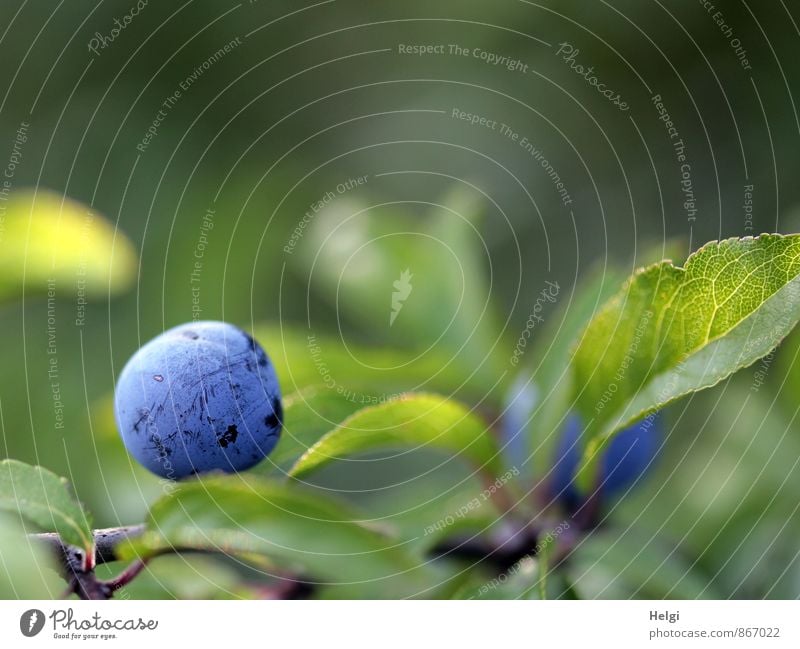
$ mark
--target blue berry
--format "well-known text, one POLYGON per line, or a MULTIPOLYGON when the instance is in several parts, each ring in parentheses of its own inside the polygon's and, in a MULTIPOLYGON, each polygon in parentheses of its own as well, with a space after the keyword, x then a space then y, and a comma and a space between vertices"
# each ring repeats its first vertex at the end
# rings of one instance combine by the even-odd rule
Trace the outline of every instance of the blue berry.
MULTIPOLYGON (((605 501, 622 492, 636 482, 653 464, 659 451, 663 435, 659 412, 616 434, 606 448, 601 461, 599 482, 596 487, 600 501, 605 501)), ((577 414, 571 413, 568 418, 557 449, 549 490, 551 497, 560 502, 570 512, 576 511, 583 505, 590 494, 583 494, 578 489, 575 478, 582 451, 580 439, 583 428, 581 420, 577 414)))
POLYGON ((522 373, 513 383, 506 397, 500 430, 506 462, 513 467, 530 467, 528 460, 531 452, 527 434, 534 410, 539 404, 539 389, 522 373))
POLYGON ((141 347, 126 364, 117 383, 115 395, 115 412, 117 424, 126 448, 144 466, 157 475, 175 480, 194 474, 212 471, 236 472, 247 469, 264 459, 276 445, 282 426, 282 407, 278 379, 269 358, 260 345, 241 329, 226 323, 207 321, 181 325, 165 332, 141 347))

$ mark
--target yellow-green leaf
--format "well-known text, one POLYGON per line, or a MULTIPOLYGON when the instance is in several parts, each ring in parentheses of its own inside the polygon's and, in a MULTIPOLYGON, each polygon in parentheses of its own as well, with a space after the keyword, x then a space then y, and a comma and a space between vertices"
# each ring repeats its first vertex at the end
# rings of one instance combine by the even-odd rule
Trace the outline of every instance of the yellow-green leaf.
POLYGON ((112 224, 88 206, 49 191, 20 190, 11 194, 7 201, 0 201, 0 300, 18 295, 22 290, 38 292, 59 290, 62 285, 88 298, 104 296, 117 293, 130 285, 136 275, 137 255, 129 239, 112 224))
POLYGON ((591 486, 599 453, 614 433, 681 397, 713 385, 772 351, 800 319, 800 235, 764 235, 755 238, 733 239, 709 243, 690 256, 683 268, 666 261, 639 271, 588 325, 579 341, 573 361, 574 377, 574 398, 587 426, 588 440, 579 479, 584 488, 591 486))
POLYGON ((496 442, 485 422, 462 404, 442 396, 422 393, 408 393, 386 403, 362 409, 344 421, 321 439, 302 456, 290 471, 290 476, 299 477, 333 460, 357 453, 393 448, 426 447, 443 450, 470 462, 478 468, 498 475, 501 471, 501 462, 496 442))

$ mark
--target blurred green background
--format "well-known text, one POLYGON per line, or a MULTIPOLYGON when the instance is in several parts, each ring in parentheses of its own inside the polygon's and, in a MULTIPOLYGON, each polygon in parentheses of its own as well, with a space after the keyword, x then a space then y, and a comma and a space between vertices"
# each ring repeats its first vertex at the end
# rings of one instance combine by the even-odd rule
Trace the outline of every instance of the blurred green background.
MULTIPOLYGON (((101 527, 138 521, 162 488, 157 479, 131 464, 113 428, 108 399, 122 365, 140 344, 168 327, 199 317, 226 320, 257 331, 276 362, 285 395, 323 380, 321 362, 345 389, 375 397, 417 387, 451 392, 497 417, 508 385, 518 371, 532 375, 539 356, 530 348, 518 369, 508 359, 546 281, 559 283, 559 298, 543 312, 547 330, 558 330, 578 284, 591 275, 611 291, 635 267, 667 255, 679 260, 707 240, 800 229, 796 50, 800 12, 789 3, 721 3, 711 12, 698 2, 454 2, 184 2, 53 2, 11 0, 0 5, 0 167, 12 170, 7 198, 0 196, 0 283, 27 280, 24 295, 0 295, 0 422, 4 456, 40 464, 69 478, 101 527), (48 302, 49 250, 35 260, 30 203, 8 204, 33 187, 39 212, 47 189, 76 201, 74 228, 49 245, 63 257, 73 235, 78 267, 97 261, 83 287, 67 263, 48 302), (414 287, 392 327, 389 321, 393 283, 407 267, 414 287), (585 66, 630 106, 622 112, 572 67, 585 66), (111 223, 90 226, 98 246, 80 233, 84 205, 111 223), (671 137, 656 102, 661 100, 678 135, 671 137), (405 53, 414 45, 442 46, 429 54, 405 53), (315 359, 306 341, 311 334, 323 349, 315 359), (54 406, 53 382, 58 382, 63 413, 54 406), (491 63, 488 54, 507 59, 515 69, 491 63), (99 251, 113 244, 113 260, 99 251), (57 357, 57 380, 48 372, 57 357)), ((800 382, 793 364, 798 342, 789 341, 768 365, 762 384, 754 366, 719 387, 670 409, 666 453, 648 483, 613 512, 617 527, 594 534, 573 568, 583 596, 796 597, 800 594, 798 498, 800 443, 796 404, 800 382)), ((319 483, 399 526, 410 509, 418 526, 435 519, 444 499, 463 487, 467 471, 423 451, 357 468, 345 463, 320 474, 319 483)), ((544 324, 531 338, 540 350, 548 348, 544 324)))

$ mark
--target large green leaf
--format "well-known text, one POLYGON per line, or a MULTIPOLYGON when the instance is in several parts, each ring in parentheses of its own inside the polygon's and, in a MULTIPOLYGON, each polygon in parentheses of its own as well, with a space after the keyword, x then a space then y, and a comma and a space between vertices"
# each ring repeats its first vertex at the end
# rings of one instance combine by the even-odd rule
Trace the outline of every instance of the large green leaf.
POLYGON ((128 238, 90 207, 48 191, 21 190, 11 194, 9 200, 0 206, 0 262, 0 300, 18 295, 23 289, 36 292, 70 290, 85 298, 108 296, 125 288, 135 279, 137 263, 136 253, 128 238))
POLYGON ((307 580, 324 584, 330 588, 358 584, 365 597, 410 597, 437 586, 438 573, 421 559, 406 551, 401 542, 362 522, 357 514, 320 493, 307 492, 295 485, 289 486, 253 476, 238 475, 203 479, 179 484, 173 492, 155 503, 148 514, 146 532, 120 549, 123 557, 145 557, 175 550, 200 550, 235 555, 245 559, 259 555, 267 556, 282 572, 297 573, 307 580))
POLYGON ((15 460, 6 459, 0 462, 0 510, 17 513, 42 531, 58 532, 64 542, 82 549, 87 557, 94 558, 94 541, 88 517, 79 504, 70 494, 66 480, 39 466, 31 466, 15 460))
POLYGON ((490 472, 492 476, 499 475, 502 464, 496 442, 486 424, 470 410, 458 402, 438 395, 409 393, 384 404, 363 408, 327 434, 301 457, 289 473, 295 477, 300 477, 336 459, 340 459, 352 454, 391 448, 426 447, 444 450, 470 462, 481 470, 490 472))
POLYGON ((615 432, 683 396, 711 386, 769 353, 792 329, 800 318, 800 236, 762 235, 756 238, 730 239, 708 244, 689 257, 683 268, 666 261, 639 271, 590 323, 580 338, 574 358, 574 397, 587 427, 588 441, 579 478, 585 488, 592 484, 600 451, 615 432))

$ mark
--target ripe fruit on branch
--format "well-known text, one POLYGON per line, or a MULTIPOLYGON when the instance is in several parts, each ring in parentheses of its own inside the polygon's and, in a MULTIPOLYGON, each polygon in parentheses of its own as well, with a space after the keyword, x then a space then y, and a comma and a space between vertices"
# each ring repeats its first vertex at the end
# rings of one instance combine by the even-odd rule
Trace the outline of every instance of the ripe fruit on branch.
POLYGON ((583 506, 591 495, 596 496, 601 502, 605 502, 628 489, 654 464, 661 446, 663 434, 660 413, 653 414, 630 427, 617 433, 603 452, 600 468, 600 476, 593 494, 581 492, 575 482, 576 474, 582 452, 580 438, 583 428, 580 417, 573 412, 568 418, 556 451, 548 492, 549 498, 559 502, 568 512, 573 513, 583 506))
POLYGON ((264 459, 276 445, 282 426, 282 410, 280 390, 275 370, 263 348, 243 330, 223 322, 204 321, 180 325, 161 334, 141 347, 130 359, 120 375, 115 392, 115 414, 118 427, 126 448, 144 466, 157 475, 175 480, 194 474, 212 471, 236 472, 249 468, 264 459))

